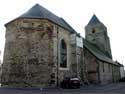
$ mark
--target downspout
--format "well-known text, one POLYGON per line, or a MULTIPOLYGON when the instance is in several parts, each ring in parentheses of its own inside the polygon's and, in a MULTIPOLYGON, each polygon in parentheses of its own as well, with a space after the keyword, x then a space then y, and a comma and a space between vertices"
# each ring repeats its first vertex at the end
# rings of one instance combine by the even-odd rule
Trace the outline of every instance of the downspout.
POLYGON ((58 79, 59 81, 58 75, 59 73, 58 66, 59 68, 58 64, 59 66, 58 62, 59 64, 58 59, 59 61, 58 52, 58 44, 59 40, 58 42, 58 37, 59 29, 57 25, 57 65, 56 63, 57 67, 56 66, 57 70, 56 68, 57 74, 57 79, 56 77, 57 83, 58 84, 56 84, 58 88, 59 86, 59 82, 58 79))
POLYGON ((75 46, 76 59, 76 74, 77 78, 79 78, 78 71, 78 62, 77 49, 77 34, 75 37, 75 43, 76 41, 75 46))

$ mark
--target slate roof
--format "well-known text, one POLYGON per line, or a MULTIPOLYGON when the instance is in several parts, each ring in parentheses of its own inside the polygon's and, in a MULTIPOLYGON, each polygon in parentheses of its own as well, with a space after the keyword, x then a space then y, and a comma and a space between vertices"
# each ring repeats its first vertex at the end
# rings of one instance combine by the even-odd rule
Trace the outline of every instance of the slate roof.
POLYGON ((52 13, 51 12, 40 5, 38 4, 35 5, 25 13, 17 18, 13 20, 15 20, 21 18, 34 18, 47 19, 62 27, 66 29, 72 33, 76 32, 64 19, 59 17, 52 13))
POLYGON ((85 47, 95 56, 97 56, 95 57, 99 59, 99 60, 107 62, 113 64, 118 65, 118 64, 114 62, 111 58, 107 57, 104 53, 97 48, 96 45, 95 45, 91 43, 85 39, 83 41, 84 48, 85 47))
POLYGON ((101 23, 95 14, 94 14, 88 24, 89 25, 98 24, 96 23, 101 23))

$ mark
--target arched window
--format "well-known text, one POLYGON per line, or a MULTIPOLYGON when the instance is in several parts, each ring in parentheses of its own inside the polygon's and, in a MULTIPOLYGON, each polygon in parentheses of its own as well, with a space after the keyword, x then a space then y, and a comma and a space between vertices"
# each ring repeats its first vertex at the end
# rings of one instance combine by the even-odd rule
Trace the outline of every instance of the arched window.
POLYGON ((60 67, 63 68, 67 68, 67 46, 64 40, 62 38, 60 46, 60 67))

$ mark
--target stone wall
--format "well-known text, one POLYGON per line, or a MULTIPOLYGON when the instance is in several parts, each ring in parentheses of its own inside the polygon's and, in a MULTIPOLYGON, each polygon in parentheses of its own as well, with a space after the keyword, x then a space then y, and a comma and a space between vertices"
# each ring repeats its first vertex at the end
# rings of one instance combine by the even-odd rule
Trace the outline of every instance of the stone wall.
POLYGON ((120 69, 120 78, 121 78, 125 77, 125 75, 124 66, 121 66, 120 69))
POLYGON ((113 82, 118 82, 120 78, 120 66, 116 65, 113 65, 112 68, 113 74, 112 72, 113 82))
POLYGON ((53 73, 54 62, 53 57, 54 57, 53 50, 53 35, 54 25, 48 21, 47 20, 33 19, 19 19, 12 22, 6 26, 6 40, 4 56, 3 64, 2 69, 2 81, 1 79, 2 86, 13 87, 46 87, 50 86, 53 82, 51 80, 53 73))
POLYGON ((99 71, 100 69, 100 82, 101 84, 105 84, 112 83, 112 79, 113 81, 112 75, 113 71, 112 70, 113 64, 107 63, 102 61, 98 61, 100 65, 98 66, 100 66, 99 71))
POLYGON ((92 24, 88 24, 85 28, 86 32, 85 33, 85 38, 92 43, 94 43, 98 48, 99 49, 104 53, 110 58, 112 58, 112 55, 110 45, 110 40, 107 33, 107 29, 104 25, 103 23, 97 22, 99 23, 92 24))
POLYGON ((85 48, 84 49, 84 54, 85 58, 84 62, 85 62, 87 74, 87 78, 90 83, 95 83, 93 84, 99 83, 99 82, 98 78, 99 80, 98 75, 98 62, 97 64, 98 59, 85 48))
POLYGON ((84 52, 85 60, 86 70, 88 74, 87 73, 88 80, 90 83, 101 84, 107 84, 118 81, 119 77, 119 67, 116 65, 102 61, 98 59, 90 52, 85 48, 84 49, 85 54, 84 52))

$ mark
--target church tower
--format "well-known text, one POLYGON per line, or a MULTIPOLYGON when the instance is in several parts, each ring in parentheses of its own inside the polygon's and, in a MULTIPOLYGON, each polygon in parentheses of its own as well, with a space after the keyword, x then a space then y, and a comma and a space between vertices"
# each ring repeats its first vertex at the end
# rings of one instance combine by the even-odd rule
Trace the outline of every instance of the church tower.
POLYGON ((107 29, 105 25, 101 22, 99 20, 96 16, 97 15, 93 15, 93 16, 85 28, 85 38, 90 42, 94 44, 99 50, 104 51, 102 52, 110 58, 112 58, 111 50, 110 45, 110 41, 107 33, 107 29))

